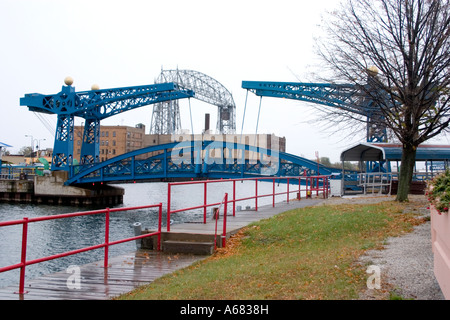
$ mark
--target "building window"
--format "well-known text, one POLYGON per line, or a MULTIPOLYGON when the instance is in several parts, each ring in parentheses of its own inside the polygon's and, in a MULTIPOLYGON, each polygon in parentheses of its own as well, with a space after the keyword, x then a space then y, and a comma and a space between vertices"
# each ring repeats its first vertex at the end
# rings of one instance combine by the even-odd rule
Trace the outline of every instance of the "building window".
POLYGON ((116 137, 116 133, 117 132, 113 131, 113 137, 116 137))
POLYGON ((116 149, 112 149, 112 154, 115 155, 116 153, 116 149))
POLYGON ((116 146, 116 140, 113 140, 112 145, 115 146, 116 146))
POLYGON ((106 131, 106 137, 109 137, 109 131, 106 131))

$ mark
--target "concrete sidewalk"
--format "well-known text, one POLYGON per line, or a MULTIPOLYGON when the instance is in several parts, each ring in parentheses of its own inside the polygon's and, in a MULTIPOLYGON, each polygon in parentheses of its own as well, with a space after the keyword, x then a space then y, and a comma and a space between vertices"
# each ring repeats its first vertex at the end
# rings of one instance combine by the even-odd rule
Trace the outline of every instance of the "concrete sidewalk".
MULTIPOLYGON (((276 203, 274 208, 272 205, 258 206, 258 211, 252 209, 237 211, 234 217, 229 207, 226 220, 226 230, 224 233, 224 218, 222 209, 219 220, 217 221, 211 217, 207 218, 206 223, 202 221, 171 225, 170 232, 164 231, 161 234, 161 248, 163 252, 170 253, 178 253, 204 255, 211 255, 216 247, 222 247, 222 242, 225 237, 227 239, 240 230, 254 222, 270 218, 280 213, 294 209, 316 205, 327 200, 319 198, 315 199, 292 200, 288 202, 284 202, 276 203)), ((152 239, 142 240, 142 249, 155 249, 157 240, 155 235, 152 239)))
MULTIPOLYGON (((242 228, 254 222, 270 218, 280 213, 294 209, 312 206, 326 201, 326 199, 319 198, 317 199, 312 199, 292 200, 288 203, 286 201, 275 204, 275 208, 271 205, 259 206, 257 212, 254 209, 237 211, 234 217, 231 210, 228 211, 227 216, 227 234, 233 234, 237 232, 242 228)), ((203 222, 195 223, 185 223, 172 225, 170 228, 170 232, 179 233, 213 234, 215 233, 216 221, 210 217, 207 220, 205 225, 203 222)), ((223 214, 221 211, 217 226, 218 231, 221 235, 223 227, 223 214)))

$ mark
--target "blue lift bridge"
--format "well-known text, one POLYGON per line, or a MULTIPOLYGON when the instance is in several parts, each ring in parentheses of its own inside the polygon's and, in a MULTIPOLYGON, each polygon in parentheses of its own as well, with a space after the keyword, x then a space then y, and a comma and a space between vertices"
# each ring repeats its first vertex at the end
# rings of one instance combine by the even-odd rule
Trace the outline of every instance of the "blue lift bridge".
POLYGON ((91 164, 99 162, 100 128, 100 121, 111 116, 130 110, 155 103, 193 97, 195 93, 174 83, 167 83, 139 86, 76 92, 73 86, 73 80, 66 78, 65 85, 60 92, 56 94, 47 95, 35 93, 25 95, 20 101, 20 105, 28 107, 30 111, 57 115, 57 122, 51 170, 68 170, 74 161, 73 154, 74 120, 76 116, 84 119, 85 123, 81 151, 80 164, 91 164))
MULTIPOLYGON (((191 142, 182 148, 182 153, 191 154, 190 160, 174 165, 169 156, 180 144, 172 144, 135 151, 100 163, 99 159, 100 121, 116 114, 144 106, 182 99, 196 97, 196 90, 200 91, 198 99, 206 99, 207 94, 202 89, 210 86, 212 81, 218 89, 213 92, 224 92, 223 86, 206 76, 198 77, 199 73, 190 71, 177 71, 175 76, 171 77, 174 81, 141 86, 106 89, 93 88, 88 91, 75 92, 72 79, 66 79, 65 85, 59 93, 50 95, 36 93, 26 94, 20 100, 20 104, 27 107, 32 111, 57 115, 57 122, 51 170, 63 170, 69 172, 68 184, 79 184, 98 181, 120 181, 139 178, 145 179, 187 178, 199 178, 267 175, 267 169, 263 164, 262 157, 276 154, 278 167, 270 171, 273 176, 285 176, 291 174, 331 174, 337 170, 318 165, 306 159, 285 153, 279 153, 239 144, 226 144, 218 147, 217 142, 191 142), (241 155, 250 152, 258 154, 259 160, 252 163, 247 159, 226 160, 220 165, 212 165, 204 158, 203 163, 194 158, 194 153, 206 155, 211 148, 226 150, 242 150, 241 155), (74 117, 84 118, 85 123, 79 163, 73 158, 74 117), (199 83, 198 78, 203 83, 203 87, 190 87, 191 83, 199 83), (145 160, 141 160, 148 151, 154 155, 145 160)), ((386 128, 380 125, 381 114, 374 102, 366 98, 356 86, 348 85, 278 82, 243 81, 242 87, 260 96, 300 100, 338 108, 367 117, 367 142, 386 142, 386 128)), ((234 104, 230 95, 225 102, 218 100, 219 114, 224 125, 234 128, 234 104)))

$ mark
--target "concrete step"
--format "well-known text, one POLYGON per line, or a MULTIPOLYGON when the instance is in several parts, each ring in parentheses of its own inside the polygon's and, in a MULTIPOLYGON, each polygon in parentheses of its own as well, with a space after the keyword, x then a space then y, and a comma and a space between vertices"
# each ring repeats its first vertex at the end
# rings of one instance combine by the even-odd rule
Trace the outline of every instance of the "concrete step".
POLYGON ((214 242, 210 242, 188 241, 167 240, 162 242, 162 251, 172 253, 186 253, 198 255, 211 255, 214 250, 214 242))

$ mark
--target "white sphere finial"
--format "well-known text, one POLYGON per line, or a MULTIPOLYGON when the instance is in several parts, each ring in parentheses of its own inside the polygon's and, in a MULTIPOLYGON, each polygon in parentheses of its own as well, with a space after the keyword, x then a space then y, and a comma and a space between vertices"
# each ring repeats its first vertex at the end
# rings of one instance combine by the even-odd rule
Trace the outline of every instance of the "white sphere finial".
POLYGON ((90 87, 92 88, 90 89, 95 91, 96 90, 100 90, 100 88, 98 84, 94 84, 90 87))
POLYGON ((71 86, 73 83, 73 78, 69 76, 68 76, 64 79, 64 82, 67 86, 71 86))
POLYGON ((371 76, 375 76, 378 75, 379 71, 379 70, 376 66, 372 66, 367 69, 369 73, 371 76))

